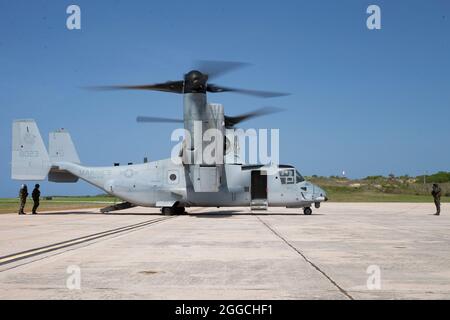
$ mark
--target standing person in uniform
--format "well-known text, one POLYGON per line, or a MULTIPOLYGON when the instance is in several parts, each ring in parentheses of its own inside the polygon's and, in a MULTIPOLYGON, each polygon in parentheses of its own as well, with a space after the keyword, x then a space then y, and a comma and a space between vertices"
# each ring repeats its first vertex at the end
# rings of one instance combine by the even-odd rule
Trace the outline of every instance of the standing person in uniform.
POLYGON ((28 195, 27 185, 25 184, 23 184, 20 189, 19 194, 20 207, 19 208, 19 215, 25 214, 24 210, 26 203, 26 202, 28 195))
POLYGON ((436 211, 435 215, 440 215, 440 205, 441 189, 437 183, 433 184, 432 191, 431 193, 434 199, 434 202, 436 207, 436 211))
POLYGON ((32 193, 32 197, 34 204, 33 208, 32 209, 32 214, 37 214, 37 212, 36 211, 39 206, 40 202, 40 189, 39 191, 40 185, 38 184, 36 184, 34 189, 32 193))

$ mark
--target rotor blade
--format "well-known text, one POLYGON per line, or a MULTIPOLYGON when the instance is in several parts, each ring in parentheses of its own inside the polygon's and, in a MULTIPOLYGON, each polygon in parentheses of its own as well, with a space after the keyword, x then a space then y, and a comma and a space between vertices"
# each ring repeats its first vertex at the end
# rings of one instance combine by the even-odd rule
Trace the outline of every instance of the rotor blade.
POLYGON ((158 84, 138 85, 123 85, 103 86, 91 87, 92 89, 101 90, 150 90, 167 92, 178 93, 183 93, 184 81, 169 81, 167 82, 158 84))
POLYGON ((182 123, 185 122, 181 119, 177 119, 158 117, 139 116, 136 119, 137 122, 142 123, 182 123))
POLYGON ((209 79, 215 78, 223 75, 230 72, 250 65, 249 63, 238 62, 224 61, 202 60, 197 60, 195 63, 195 68, 203 73, 207 74, 209 79))
POLYGON ((275 113, 283 111, 284 110, 279 108, 273 107, 264 107, 248 113, 243 114, 236 116, 225 116, 225 127, 227 128, 231 128, 235 126, 235 125, 239 123, 247 120, 253 118, 261 116, 275 113))
POLYGON ((284 96, 289 95, 289 93, 274 92, 266 91, 251 90, 234 88, 219 86, 212 84, 208 84, 207 89, 207 91, 212 93, 233 92, 241 94, 242 94, 255 96, 263 98, 268 98, 284 96))

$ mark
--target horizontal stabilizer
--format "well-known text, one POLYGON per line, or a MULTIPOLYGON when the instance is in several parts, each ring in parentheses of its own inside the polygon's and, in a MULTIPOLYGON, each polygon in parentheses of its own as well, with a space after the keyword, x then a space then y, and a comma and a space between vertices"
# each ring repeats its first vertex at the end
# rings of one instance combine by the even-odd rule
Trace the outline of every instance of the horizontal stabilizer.
POLYGON ((71 173, 65 170, 61 170, 57 168, 52 167, 48 175, 48 179, 50 182, 61 183, 74 183, 78 182, 79 178, 71 173))

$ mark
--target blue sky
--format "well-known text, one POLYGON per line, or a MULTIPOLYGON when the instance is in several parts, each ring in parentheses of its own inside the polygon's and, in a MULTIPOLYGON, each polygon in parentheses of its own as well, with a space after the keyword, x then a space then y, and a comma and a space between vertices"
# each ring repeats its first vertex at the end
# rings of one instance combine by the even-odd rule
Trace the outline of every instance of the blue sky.
MULTIPOLYGON (((82 90, 83 85, 151 83, 178 79, 191 68, 195 59, 223 60, 251 62, 252 66, 224 76, 215 82, 230 86, 291 92, 291 96, 272 99, 261 99, 228 93, 209 95, 209 101, 223 103, 227 114, 231 115, 267 105, 285 108, 286 112, 250 121, 243 127, 280 128, 280 161, 294 165, 304 174, 335 175, 345 170, 350 177, 392 173, 414 175, 441 170, 450 170, 450 125, 450 3, 446 1, 241 1, 161 1, 46 1, 0 1, 0 197, 15 196, 20 182, 10 180, 11 121, 18 118, 35 118, 46 141, 50 131, 63 127, 71 132, 82 161, 87 165, 109 165, 115 162, 140 162, 145 155, 152 160, 169 157, 172 146, 169 135, 178 125, 166 124, 139 125, 134 122, 137 115, 176 117, 182 116, 182 96, 164 93, 144 92, 95 92, 82 90), (66 7, 72 3, 80 5, 82 12, 82 31, 66 30, 66 7), (366 9, 371 3, 381 6, 382 30, 371 31, 366 28, 366 9)), ((82 182, 75 185, 43 184, 44 194, 95 194, 99 191, 82 182)))

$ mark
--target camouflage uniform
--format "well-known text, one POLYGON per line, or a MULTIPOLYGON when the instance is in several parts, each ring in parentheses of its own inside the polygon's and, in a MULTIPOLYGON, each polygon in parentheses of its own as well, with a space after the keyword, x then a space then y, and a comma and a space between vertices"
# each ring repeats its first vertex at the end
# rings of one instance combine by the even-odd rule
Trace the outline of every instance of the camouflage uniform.
POLYGON ((37 214, 37 212, 36 211, 39 206, 40 202, 40 194, 41 194, 39 189, 40 185, 38 184, 36 184, 34 189, 32 193, 32 197, 34 204, 33 208, 32 209, 32 214, 37 214))
POLYGON ((25 214, 24 209, 26 204, 27 196, 28 198, 28 193, 27 186, 25 185, 23 185, 20 190, 19 193, 20 206, 19 210, 19 214, 25 214))
POLYGON ((433 188, 431 193, 434 199, 434 201, 436 208, 436 215, 440 215, 440 205, 441 189, 438 184, 433 184, 433 188))

